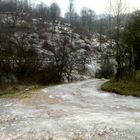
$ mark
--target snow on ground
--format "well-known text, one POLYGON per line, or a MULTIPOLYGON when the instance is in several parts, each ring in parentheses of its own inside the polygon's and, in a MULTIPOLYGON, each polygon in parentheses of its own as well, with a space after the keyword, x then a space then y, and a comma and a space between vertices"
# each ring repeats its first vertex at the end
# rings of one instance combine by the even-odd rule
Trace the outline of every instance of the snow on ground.
POLYGON ((71 140, 75 138, 79 139, 90 140, 140 140, 140 99, 133 97, 127 97, 109 93, 106 93, 99 90, 100 85, 107 80, 92 79, 94 80, 90 80, 69 84, 60 85, 47 88, 35 94, 32 94, 31 98, 24 98, 0 99, 0 139, 5 140, 19 139, 22 140, 46 140, 50 138, 53 138, 57 140, 71 140))
POLYGON ((100 63, 99 63, 95 60, 96 61, 91 61, 91 63, 90 64, 86 64, 87 74, 88 75, 92 77, 95 77, 97 71, 100 70, 100 63))

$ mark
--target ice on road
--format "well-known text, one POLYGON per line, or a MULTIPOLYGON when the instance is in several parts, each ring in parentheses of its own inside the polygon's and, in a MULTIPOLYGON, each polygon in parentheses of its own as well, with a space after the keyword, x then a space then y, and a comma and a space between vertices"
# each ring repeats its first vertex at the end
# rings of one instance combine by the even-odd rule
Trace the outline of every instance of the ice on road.
POLYGON ((81 82, 74 83, 55 86, 44 89, 37 93, 31 95, 31 97, 25 98, 8 98, 0 99, 0 140, 60 140, 140 140, 140 98, 130 97, 132 96, 127 97, 110 93, 106 93, 100 90, 100 86, 107 80, 94 79, 81 82))

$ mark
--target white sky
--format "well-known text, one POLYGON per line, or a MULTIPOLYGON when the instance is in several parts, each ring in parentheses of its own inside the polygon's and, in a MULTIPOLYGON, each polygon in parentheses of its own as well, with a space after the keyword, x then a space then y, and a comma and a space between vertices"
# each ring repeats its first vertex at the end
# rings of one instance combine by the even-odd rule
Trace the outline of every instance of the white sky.
MULTIPOLYGON (((109 0, 74 0, 74 5, 77 12, 79 13, 82 7, 86 7, 94 10, 97 14, 101 14, 106 12, 107 11, 107 7, 108 3, 109 0)), ((61 9, 62 16, 64 16, 64 14, 67 10, 68 8, 69 0, 33 0, 31 1, 36 1, 36 3, 42 2, 47 4, 48 6, 53 2, 57 2, 59 5, 61 9)), ((123 2, 125 1, 125 4, 128 9, 128 11, 132 11, 138 9, 140 9, 140 0, 122 0, 123 2)), ((115 1, 117 0, 112 0, 112 2, 115 1)))

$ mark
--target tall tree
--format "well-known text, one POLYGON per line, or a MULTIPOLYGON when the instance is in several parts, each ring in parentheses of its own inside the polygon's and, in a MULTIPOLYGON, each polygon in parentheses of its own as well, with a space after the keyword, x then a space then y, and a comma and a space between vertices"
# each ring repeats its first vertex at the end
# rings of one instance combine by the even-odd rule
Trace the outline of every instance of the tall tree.
POLYGON ((102 47, 102 41, 103 29, 103 19, 101 17, 100 22, 100 27, 99 31, 100 37, 100 51, 102 47))
POLYGON ((114 28, 111 32, 113 31, 113 39, 115 42, 115 50, 114 50, 116 62, 117 62, 117 68, 116 77, 115 75, 116 80, 117 80, 123 76, 124 74, 124 70, 125 54, 125 48, 122 42, 122 37, 123 25, 122 27, 123 23, 123 20, 124 16, 123 16, 125 11, 125 7, 122 1, 123 0, 116 0, 112 5, 111 3, 112 11, 111 9, 113 16, 114 24, 114 28))
POLYGON ((129 74, 134 74, 136 70, 140 68, 140 40, 139 42, 140 38, 140 10, 139 10, 137 11, 136 11, 130 16, 129 21, 125 28, 124 39, 125 42, 123 43, 127 44, 128 48, 129 58, 129 74))
POLYGON ((92 10, 84 7, 81 11, 81 19, 82 25, 88 32, 92 32, 93 30, 93 25, 95 17, 95 12, 92 10))
POLYGON ((40 3, 37 7, 38 12, 37 10, 39 18, 43 19, 42 20, 42 22, 45 22, 43 21, 49 18, 49 11, 47 6, 45 5, 43 4, 45 3, 40 3))
POLYGON ((93 25, 95 16, 95 12, 93 10, 89 9, 88 10, 88 31, 91 32, 92 32, 93 28, 93 25))
POLYGON ((88 14, 87 10, 88 12, 88 9, 84 7, 84 9, 83 7, 80 14, 81 16, 81 23, 84 28, 87 29, 87 24, 88 14))
POLYGON ((69 0, 69 5, 68 9, 69 17, 69 22, 72 26, 73 23, 73 19, 74 13, 75 10, 74 9, 74 0, 69 0))
POLYGON ((57 3, 52 3, 50 7, 50 13, 52 21, 52 34, 53 36, 53 32, 55 31, 55 25, 56 19, 57 21, 60 15, 61 11, 57 3))
MULTIPOLYGON (((71 30, 73 27, 75 21, 74 20, 75 9, 74 8, 74 0, 69 0, 69 4, 67 14, 66 12, 65 16, 69 23, 71 27, 71 30)), ((72 42, 73 38, 72 29, 71 32, 70 34, 71 38, 71 44, 72 42)))

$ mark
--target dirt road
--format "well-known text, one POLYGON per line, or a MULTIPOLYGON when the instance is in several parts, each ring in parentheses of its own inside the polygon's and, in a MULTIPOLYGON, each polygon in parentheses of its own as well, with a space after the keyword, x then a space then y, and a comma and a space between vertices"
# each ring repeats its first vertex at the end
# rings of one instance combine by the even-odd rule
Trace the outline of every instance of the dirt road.
POLYGON ((130 97, 132 96, 127 97, 109 93, 104 92, 99 90, 100 87, 106 80, 94 79, 90 80, 69 84, 60 85, 40 90, 39 92, 31 95, 31 97, 23 98, 8 98, 0 99, 0 140, 53 140, 51 139, 58 140, 140 140, 140 98, 130 97))

